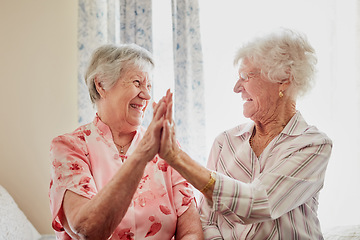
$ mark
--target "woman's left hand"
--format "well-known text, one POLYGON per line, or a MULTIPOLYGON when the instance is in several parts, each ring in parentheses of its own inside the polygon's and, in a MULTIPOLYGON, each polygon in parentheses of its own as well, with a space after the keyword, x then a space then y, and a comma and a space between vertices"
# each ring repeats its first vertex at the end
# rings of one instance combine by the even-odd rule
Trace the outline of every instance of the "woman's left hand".
POLYGON ((176 162, 176 158, 181 151, 181 150, 178 145, 177 142, 175 134, 175 127, 173 123, 172 124, 167 120, 165 120, 163 124, 163 129, 161 137, 160 147, 159 154, 160 157, 165 160, 171 165, 176 162))
POLYGON ((176 157, 181 151, 177 142, 176 138, 175 129, 175 125, 172 118, 172 103, 173 105, 172 99, 168 99, 166 108, 167 108, 165 119, 163 122, 163 126, 160 145, 159 156, 170 164, 174 163, 176 161, 176 157))
MULTIPOLYGON (((163 159, 182 175, 182 176, 197 189, 202 190, 209 183, 209 179, 211 175, 211 171, 204 167, 199 164, 183 151, 181 150, 177 141, 176 136, 175 125, 172 119, 172 101, 166 101, 167 104, 166 109, 165 119, 163 122, 160 145, 159 156, 163 159)), ((210 201, 212 198, 212 194, 214 186, 213 184, 206 192, 202 192, 210 201)))

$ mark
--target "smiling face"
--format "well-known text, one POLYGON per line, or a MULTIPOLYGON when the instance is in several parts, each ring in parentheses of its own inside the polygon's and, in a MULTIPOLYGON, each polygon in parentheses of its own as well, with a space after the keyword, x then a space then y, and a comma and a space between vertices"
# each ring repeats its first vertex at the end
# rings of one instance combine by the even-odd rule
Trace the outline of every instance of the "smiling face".
POLYGON ((98 104, 98 113, 102 121, 106 123, 111 129, 118 131, 134 131, 141 125, 144 113, 151 98, 150 94, 151 84, 148 71, 144 71, 136 66, 134 66, 127 69, 121 76, 113 87, 106 91, 101 88, 101 84, 97 83, 97 88, 101 98, 98 104))
POLYGON ((272 117, 276 114, 277 108, 280 100, 279 95, 279 83, 273 83, 263 77, 260 73, 260 69, 255 67, 248 61, 245 59, 239 69, 239 76, 248 74, 249 78, 248 79, 244 79, 240 77, 236 84, 234 88, 234 92, 241 93, 242 98, 244 102, 243 108, 243 112, 244 116, 253 120, 263 122, 272 117))

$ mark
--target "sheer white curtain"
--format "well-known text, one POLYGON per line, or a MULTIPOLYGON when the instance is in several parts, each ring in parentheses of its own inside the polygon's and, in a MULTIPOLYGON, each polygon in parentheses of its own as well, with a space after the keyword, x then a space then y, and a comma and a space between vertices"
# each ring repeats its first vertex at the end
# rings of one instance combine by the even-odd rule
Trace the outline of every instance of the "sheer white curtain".
MULTIPOLYGON (((152 18, 152 0, 120 0, 120 40, 121 43, 135 43, 140 46, 143 47, 153 53, 152 18)), ((151 107, 149 107, 146 112, 143 122, 143 126, 148 126, 152 118, 153 112, 151 107)))
POLYGON ((154 53, 156 64, 154 86, 154 97, 156 101, 163 95, 167 88, 171 88, 174 93, 174 114, 176 125, 176 129, 178 140, 183 149, 192 157, 202 164, 205 164, 207 156, 206 148, 205 125, 205 105, 203 69, 203 61, 200 32, 199 11, 198 0, 157 0, 153 2, 153 21, 154 53))
POLYGON ((359 203, 360 190, 358 186, 360 182, 360 93, 359 56, 360 52, 359 23, 359 0, 350 0, 346 1, 336 0, 260 0, 248 1, 226 0, 220 2, 213 0, 199 0, 200 6, 200 20, 204 61, 205 86, 207 150, 208 152, 215 137, 224 130, 249 120, 244 118, 242 114, 242 104, 240 96, 232 92, 235 82, 236 71, 232 64, 235 51, 241 44, 260 32, 279 27, 288 27, 304 32, 318 53, 318 73, 315 86, 309 94, 298 100, 297 108, 301 111, 308 123, 316 126, 330 137, 334 143, 333 151, 327 171, 324 188, 320 195, 319 216, 323 229, 339 225, 360 224, 360 207, 359 203))
MULTIPOLYGON (((87 123, 93 119, 95 112, 90 100, 87 88, 84 81, 84 74, 92 52, 101 45, 107 43, 135 43, 152 52, 152 2, 149 0, 105 0, 97 1, 79 0, 78 35, 78 96, 79 124, 87 123)), ((150 122, 152 114, 150 108, 150 113, 145 114, 144 125, 146 125, 150 122)))
POLYGON ((204 88, 202 51, 200 34, 199 17, 199 8, 197 0, 172 0, 173 43, 174 61, 175 89, 175 113, 176 131, 178 140, 187 153, 193 158, 202 163, 205 163, 205 115, 204 88))
MULTIPOLYGON (((135 43, 153 52, 155 59, 155 70, 153 88, 153 96, 156 102, 165 93, 167 88, 171 88, 175 92, 174 115, 177 126, 178 138, 180 144, 192 157, 204 163, 205 159, 205 140, 204 93, 202 63, 202 52, 200 38, 198 0, 157 0, 153 2, 148 0, 109 0, 95 1, 79 0, 78 54, 79 58, 78 90, 79 124, 87 123, 93 119, 95 112, 90 101, 83 77, 91 54, 94 49, 104 43, 135 43), (153 9, 156 14, 152 15, 153 9)), ((143 125, 147 126, 153 116, 151 106, 147 111, 143 125)))
POLYGON ((79 124, 89 123, 94 117, 95 111, 92 105, 84 79, 84 74, 91 55, 92 51, 102 44, 107 43, 118 43, 120 40, 120 22, 119 1, 114 0, 102 1, 95 1, 79 0, 78 3, 78 120, 79 124))

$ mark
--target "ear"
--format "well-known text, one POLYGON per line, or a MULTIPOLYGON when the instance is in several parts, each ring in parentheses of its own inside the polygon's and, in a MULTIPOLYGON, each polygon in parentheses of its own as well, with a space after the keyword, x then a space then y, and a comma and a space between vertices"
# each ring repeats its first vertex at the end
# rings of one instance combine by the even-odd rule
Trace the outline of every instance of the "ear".
POLYGON ((99 94, 101 98, 105 98, 106 94, 106 92, 103 87, 101 82, 97 80, 99 79, 95 78, 94 81, 95 86, 97 91, 99 94))
POLYGON ((283 92, 287 90, 289 87, 291 83, 289 79, 286 79, 279 83, 279 91, 283 92))

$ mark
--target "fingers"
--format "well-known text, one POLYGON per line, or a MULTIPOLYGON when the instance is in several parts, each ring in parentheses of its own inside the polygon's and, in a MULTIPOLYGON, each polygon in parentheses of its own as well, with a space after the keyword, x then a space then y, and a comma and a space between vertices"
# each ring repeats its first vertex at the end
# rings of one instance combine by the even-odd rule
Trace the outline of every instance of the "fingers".
POLYGON ((168 89, 165 96, 164 96, 160 99, 158 103, 154 102, 152 103, 153 109, 153 118, 159 119, 160 115, 165 114, 165 118, 169 120, 170 124, 172 121, 172 113, 173 97, 173 93, 171 93, 170 89, 168 89), (166 104, 165 105, 165 112, 163 112, 163 109, 159 107, 161 107, 162 103, 166 104))
POLYGON ((174 122, 171 122, 171 123, 166 119, 164 119, 162 127, 163 129, 161 137, 161 143, 164 143, 172 145, 173 144, 177 142, 176 139, 175 129, 175 125, 174 122))
POLYGON ((165 145, 170 143, 169 139, 170 140, 171 140, 170 136, 171 132, 170 127, 171 129, 170 124, 168 120, 164 120, 166 121, 163 121, 163 129, 161 137, 161 146, 165 146, 165 145))
POLYGON ((166 95, 165 96, 167 101, 169 101, 169 96, 171 99, 172 96, 172 94, 169 88, 166 92, 166 95), (170 95, 171 95, 171 96, 170 97, 170 95))
POLYGON ((172 116, 173 102, 171 98, 171 101, 167 104, 167 108, 165 118, 166 119, 170 122, 170 125, 173 121, 172 116))
POLYGON ((173 93, 171 93, 170 89, 168 89, 166 94, 166 98, 167 108, 165 119, 169 120, 170 125, 171 124, 173 120, 172 119, 172 114, 173 98, 173 93))
POLYGON ((156 114, 158 109, 162 102, 164 102, 164 97, 162 97, 157 104, 155 101, 152 103, 153 109, 153 118, 156 114))
POLYGON ((171 131, 171 127, 169 121, 165 119, 163 122, 162 131, 160 141, 160 145, 159 156, 165 160, 171 155, 172 149, 172 144, 171 131))
POLYGON ((167 107, 166 115, 165 117, 172 125, 173 121, 173 115, 172 117, 173 113, 172 112, 173 106, 172 101, 167 107))
POLYGON ((158 120, 163 116, 165 115, 166 111, 166 106, 164 102, 162 101, 160 101, 157 105, 155 110, 154 108, 154 113, 153 120, 157 121, 158 120))
POLYGON ((167 104, 172 101, 173 93, 172 94, 169 88, 166 92, 166 96, 165 94, 164 99, 167 104))

